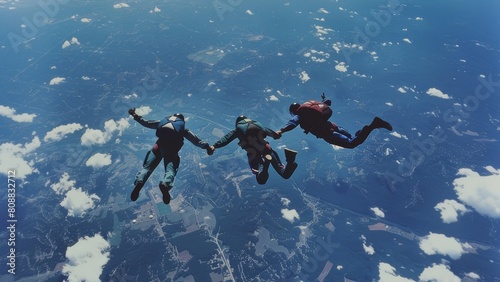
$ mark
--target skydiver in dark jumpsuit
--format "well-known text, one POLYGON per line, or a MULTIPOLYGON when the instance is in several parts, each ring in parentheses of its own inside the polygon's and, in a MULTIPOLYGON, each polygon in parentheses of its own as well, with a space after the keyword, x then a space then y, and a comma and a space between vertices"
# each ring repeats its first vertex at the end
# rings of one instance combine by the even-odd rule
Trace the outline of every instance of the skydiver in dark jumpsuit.
POLYGON ((162 193, 164 203, 169 205, 171 198, 169 192, 173 186, 174 179, 180 163, 180 158, 178 154, 183 145, 184 137, 198 147, 207 150, 207 154, 211 155, 214 149, 207 143, 203 141, 185 127, 184 116, 179 113, 166 117, 162 120, 146 120, 135 113, 135 109, 130 109, 129 114, 138 122, 142 125, 148 128, 155 129, 158 139, 151 150, 146 155, 143 164, 143 168, 137 174, 134 183, 135 187, 131 194, 131 201, 137 201, 140 191, 149 177, 163 158, 164 163, 165 173, 163 178, 159 184, 159 188, 162 193))
POLYGON ((235 139, 239 139, 238 145, 247 152, 248 161, 253 174, 255 174, 258 184, 265 184, 269 178, 268 169, 270 163, 278 174, 282 177, 286 179, 290 178, 293 173, 298 166, 295 162, 295 156, 297 152, 289 149, 285 149, 285 153, 287 164, 285 165, 282 163, 278 155, 271 147, 264 137, 270 136, 277 140, 279 137, 277 133, 263 126, 260 122, 249 119, 244 116, 239 116, 236 120, 236 128, 228 133, 224 136, 211 147, 214 149, 224 147, 235 139))

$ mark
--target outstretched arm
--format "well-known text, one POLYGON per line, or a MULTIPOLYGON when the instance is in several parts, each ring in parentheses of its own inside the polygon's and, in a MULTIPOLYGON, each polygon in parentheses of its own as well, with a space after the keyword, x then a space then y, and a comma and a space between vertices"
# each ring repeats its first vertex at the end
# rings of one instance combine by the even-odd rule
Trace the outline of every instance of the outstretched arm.
POLYGON ((232 130, 224 136, 212 146, 215 148, 220 148, 225 146, 231 142, 237 137, 236 130, 232 130))
POLYGON ((285 132, 293 130, 296 127, 300 124, 299 117, 298 115, 295 115, 292 119, 288 121, 288 122, 284 127, 277 131, 278 134, 280 135, 285 132))
POLYGON ((213 146, 209 146, 209 144, 208 143, 203 141, 188 129, 185 129, 184 132, 184 137, 193 144, 198 147, 206 150, 208 155, 212 155, 215 149, 213 146))
POLYGON ((209 146, 209 144, 201 139, 189 130, 185 128, 184 133, 184 137, 193 144, 198 147, 203 149, 207 149, 209 146))
POLYGON ((279 139, 281 136, 282 135, 277 132, 266 127, 265 129, 264 127, 264 132, 269 136, 270 136, 274 139, 279 139))
POLYGON ((141 116, 137 115, 135 112, 135 108, 131 109, 129 109, 128 112, 138 123, 145 127, 153 129, 157 129, 158 126, 160 121, 158 120, 146 120, 141 116))

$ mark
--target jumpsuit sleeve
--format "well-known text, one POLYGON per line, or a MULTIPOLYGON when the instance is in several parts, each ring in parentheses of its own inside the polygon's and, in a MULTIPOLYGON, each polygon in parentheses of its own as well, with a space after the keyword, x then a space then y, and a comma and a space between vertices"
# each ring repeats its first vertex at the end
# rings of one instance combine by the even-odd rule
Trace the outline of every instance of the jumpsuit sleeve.
POLYGON ((278 139, 279 137, 279 136, 275 131, 270 129, 266 127, 265 126, 264 131, 267 135, 272 137, 274 139, 278 139))
POLYGON ((215 149, 216 148, 220 148, 225 146, 234 140, 237 136, 237 132, 236 130, 232 130, 224 136, 218 141, 214 144, 215 149))
POLYGON ((185 128, 184 133, 184 137, 193 144, 198 147, 203 149, 207 149, 209 146, 209 144, 201 139, 189 130, 185 128))
POLYGON ((299 116, 297 115, 295 115, 292 119, 288 121, 289 122, 285 125, 286 126, 280 129, 280 130, 282 133, 293 130, 296 127, 300 124, 299 116))
POLYGON ((140 124, 145 127, 152 129, 157 129, 160 122, 159 120, 146 120, 142 117, 140 116, 136 116, 138 117, 134 117, 134 121, 135 120, 140 124))

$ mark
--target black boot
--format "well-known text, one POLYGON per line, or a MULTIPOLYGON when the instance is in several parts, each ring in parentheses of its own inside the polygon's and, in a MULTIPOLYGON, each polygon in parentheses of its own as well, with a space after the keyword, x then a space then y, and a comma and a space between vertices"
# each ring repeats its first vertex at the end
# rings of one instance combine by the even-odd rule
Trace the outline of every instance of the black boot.
POLYGON ((272 156, 268 154, 264 156, 264 162, 262 170, 260 171, 259 172, 256 177, 257 179, 258 184, 265 184, 267 181, 269 177, 268 169, 271 161, 272 161, 272 156))
POLYGON ((297 151, 292 150, 287 148, 284 149, 285 153, 285 156, 287 164, 286 163, 285 169, 282 176, 286 179, 290 178, 293 173, 298 166, 298 165, 295 161, 297 151))
POLYGON ((130 196, 131 200, 134 202, 138 199, 140 191, 144 185, 144 183, 140 181, 139 181, 135 183, 135 186, 130 196))
POLYGON ((284 149, 286 161, 288 163, 292 163, 294 162, 296 157, 297 151, 292 150, 287 148, 284 149))
POLYGON ((163 182, 160 182, 159 187, 160 190, 163 196, 163 202, 168 205, 169 204, 171 200, 171 196, 169 193, 169 192, 172 188, 172 187, 168 185, 163 182))
POLYGON ((377 128, 384 128, 390 131, 394 130, 393 129, 392 125, 386 121, 385 121, 378 117, 375 117, 370 125, 370 127, 377 128))

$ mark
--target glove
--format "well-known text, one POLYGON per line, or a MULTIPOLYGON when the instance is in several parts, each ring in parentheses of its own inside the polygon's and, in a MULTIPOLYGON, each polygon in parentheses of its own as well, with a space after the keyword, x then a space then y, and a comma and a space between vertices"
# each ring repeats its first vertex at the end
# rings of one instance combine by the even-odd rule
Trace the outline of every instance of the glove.
POLYGON ((280 130, 276 131, 276 132, 278 136, 277 140, 278 139, 282 137, 282 132, 283 131, 280 130))
POLYGON ((214 151, 215 151, 215 147, 214 146, 210 146, 205 150, 207 150, 207 154, 210 156, 213 155, 214 151))
POLYGON ((134 119, 136 119, 140 118, 140 116, 136 114, 135 109, 136 108, 131 108, 133 109, 129 109, 128 112, 134 119))

